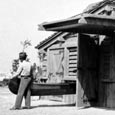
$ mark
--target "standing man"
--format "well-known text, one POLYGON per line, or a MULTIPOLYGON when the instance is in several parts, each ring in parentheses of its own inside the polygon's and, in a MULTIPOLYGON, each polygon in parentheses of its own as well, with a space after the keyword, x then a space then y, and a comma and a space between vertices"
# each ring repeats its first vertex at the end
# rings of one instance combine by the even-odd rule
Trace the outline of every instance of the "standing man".
POLYGON ((31 95, 30 86, 32 78, 31 72, 32 68, 31 64, 30 62, 26 60, 27 56, 25 52, 21 52, 20 54, 19 52, 19 59, 21 63, 20 62, 19 67, 17 71, 13 76, 13 77, 17 77, 20 78, 20 83, 17 96, 16 99, 14 107, 13 106, 10 110, 22 109, 21 108, 22 101, 23 99, 23 95, 25 98, 25 108, 29 109, 31 104, 31 95))

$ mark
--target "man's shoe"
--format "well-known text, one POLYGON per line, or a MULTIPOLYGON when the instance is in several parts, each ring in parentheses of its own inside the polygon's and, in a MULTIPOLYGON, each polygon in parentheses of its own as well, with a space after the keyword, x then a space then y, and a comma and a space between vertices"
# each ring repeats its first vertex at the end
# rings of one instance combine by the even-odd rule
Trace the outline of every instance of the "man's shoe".
POLYGON ((26 106, 24 107, 22 108, 24 109, 31 109, 31 107, 26 106))
POLYGON ((12 108, 9 109, 11 110, 20 110, 21 108, 12 107, 12 108))

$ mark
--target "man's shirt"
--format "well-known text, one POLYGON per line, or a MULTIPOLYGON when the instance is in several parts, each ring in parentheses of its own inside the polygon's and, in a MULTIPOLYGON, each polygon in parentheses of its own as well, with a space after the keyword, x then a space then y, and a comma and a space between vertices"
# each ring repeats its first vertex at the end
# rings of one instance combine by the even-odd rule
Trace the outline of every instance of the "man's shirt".
POLYGON ((22 62, 21 62, 17 71, 13 76, 14 77, 21 75, 22 76, 29 76, 31 74, 31 70, 32 66, 30 62, 24 61, 22 62))

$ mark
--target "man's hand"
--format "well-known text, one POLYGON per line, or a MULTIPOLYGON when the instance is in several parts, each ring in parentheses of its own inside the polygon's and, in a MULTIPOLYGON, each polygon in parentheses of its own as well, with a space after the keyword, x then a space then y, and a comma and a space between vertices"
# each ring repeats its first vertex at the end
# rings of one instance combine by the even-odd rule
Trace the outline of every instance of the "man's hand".
POLYGON ((18 77, 19 78, 21 78, 20 74, 18 77))

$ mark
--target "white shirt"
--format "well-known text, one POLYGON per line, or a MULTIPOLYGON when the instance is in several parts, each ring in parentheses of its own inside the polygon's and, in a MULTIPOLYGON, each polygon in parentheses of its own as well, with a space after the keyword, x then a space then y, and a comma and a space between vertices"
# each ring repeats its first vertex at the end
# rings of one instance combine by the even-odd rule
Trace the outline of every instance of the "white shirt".
POLYGON ((13 76, 14 77, 21 75, 22 76, 28 76, 32 73, 30 73, 31 71, 31 67, 32 67, 30 62, 23 60, 25 61, 21 62, 17 71, 13 76))

